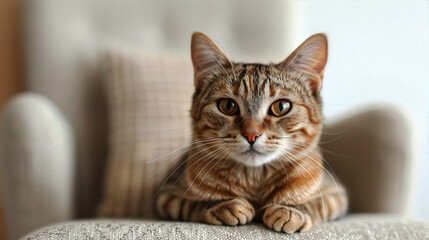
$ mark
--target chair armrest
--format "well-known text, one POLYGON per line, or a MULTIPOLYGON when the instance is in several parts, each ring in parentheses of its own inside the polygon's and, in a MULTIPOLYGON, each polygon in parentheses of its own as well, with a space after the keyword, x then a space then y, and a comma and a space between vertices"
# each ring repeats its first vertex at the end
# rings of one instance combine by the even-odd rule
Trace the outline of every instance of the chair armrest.
POLYGON ((355 109, 349 114, 344 114, 342 118, 331 119, 327 122, 321 142, 321 146, 326 149, 324 156, 347 188, 350 200, 350 212, 379 212, 401 214, 407 214, 410 209, 411 183, 413 163, 413 149, 411 145, 412 129, 406 115, 394 105, 385 105, 371 106, 362 110, 355 109))
POLYGON ((13 98, 6 106, 0 118, 0 172, 1 196, 3 201, 8 235, 10 239, 17 239, 32 230, 44 225, 55 222, 72 219, 74 211, 73 189, 74 185, 74 138, 69 125, 63 115, 49 99, 34 93, 24 93, 13 98))

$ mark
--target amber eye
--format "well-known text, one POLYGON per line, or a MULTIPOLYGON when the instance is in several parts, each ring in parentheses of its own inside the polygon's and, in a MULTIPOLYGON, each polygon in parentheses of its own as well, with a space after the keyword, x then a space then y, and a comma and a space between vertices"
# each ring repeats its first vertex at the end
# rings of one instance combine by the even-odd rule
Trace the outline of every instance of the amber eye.
POLYGON ((237 114, 239 109, 238 106, 238 105, 234 100, 230 99, 220 99, 218 103, 218 107, 220 111, 226 115, 233 115, 237 114))
POLYGON ((278 100, 271 105, 270 108, 269 114, 270 114, 277 117, 283 116, 288 113, 291 109, 292 105, 290 101, 286 100, 282 99, 284 100, 278 100))

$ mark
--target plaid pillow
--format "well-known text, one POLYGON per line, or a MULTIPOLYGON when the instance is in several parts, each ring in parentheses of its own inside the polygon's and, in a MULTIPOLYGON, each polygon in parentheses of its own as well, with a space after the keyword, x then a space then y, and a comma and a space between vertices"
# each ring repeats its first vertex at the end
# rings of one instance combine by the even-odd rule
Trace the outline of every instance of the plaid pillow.
POLYGON ((119 47, 109 47, 103 55, 105 83, 109 109, 109 148, 102 200, 99 206, 98 215, 102 217, 143 217, 150 218, 154 216, 152 204, 157 185, 165 178, 166 174, 176 163, 179 156, 184 150, 180 150, 170 155, 158 158, 172 152, 189 142, 191 134, 189 111, 191 106, 191 99, 193 91, 193 71, 190 57, 169 56, 135 52, 119 47))

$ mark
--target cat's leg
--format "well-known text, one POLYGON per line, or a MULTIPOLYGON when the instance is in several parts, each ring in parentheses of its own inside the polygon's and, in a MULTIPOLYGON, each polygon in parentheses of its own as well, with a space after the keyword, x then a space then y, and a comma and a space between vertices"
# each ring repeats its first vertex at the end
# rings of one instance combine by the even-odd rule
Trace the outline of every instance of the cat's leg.
POLYGON ((198 201, 186 199, 177 196, 165 194, 159 196, 156 202, 158 213, 163 217, 167 219, 200 222, 216 225, 231 225, 229 226, 242 225, 248 223, 254 218, 255 214, 254 208, 245 198, 235 198, 227 200, 214 202, 212 201, 198 201))
POLYGON ((204 222, 216 225, 232 225, 230 226, 239 225, 243 225, 250 222, 254 218, 255 214, 255 209, 246 199, 242 198, 236 198, 228 200, 219 202, 213 204, 204 211, 204 222))
POLYGON ((301 205, 297 205, 296 207, 304 212, 309 214, 314 225, 326 221, 335 219, 339 217, 344 214, 347 210, 348 206, 348 199, 345 190, 342 186, 338 186, 330 189, 326 188, 322 188, 321 193, 315 195, 313 199, 301 205))
POLYGON ((266 207, 263 216, 263 221, 266 226, 278 232, 292 233, 299 231, 305 231, 309 230, 312 226, 312 220, 310 215, 299 209, 293 206, 289 206, 283 205, 275 204, 266 207))
POLYGON ((290 205, 274 204, 266 206, 263 215, 263 221, 266 226, 276 231, 289 233, 299 231, 307 231, 313 226, 322 222, 334 219, 340 216, 346 212, 348 202, 347 201, 347 197, 344 188, 339 185, 334 185, 322 184, 320 192, 318 190, 310 200, 302 204, 296 205, 290 205))

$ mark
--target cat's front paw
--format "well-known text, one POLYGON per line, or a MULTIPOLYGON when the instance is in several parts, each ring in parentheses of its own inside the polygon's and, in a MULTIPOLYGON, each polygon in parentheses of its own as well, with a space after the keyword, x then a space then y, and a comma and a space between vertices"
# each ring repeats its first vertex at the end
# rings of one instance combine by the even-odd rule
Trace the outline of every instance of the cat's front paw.
POLYGON ((242 198, 236 198, 219 203, 208 210, 205 217, 205 222, 210 224, 219 225, 227 225, 234 226, 239 224, 243 225, 250 222, 253 218, 255 216, 255 212, 254 208, 246 199, 242 198))
POLYGON ((309 230, 312 226, 312 221, 309 215, 304 213, 297 209, 293 207, 289 206, 278 205, 274 205, 266 208, 263 217, 263 221, 266 226, 278 232, 292 233, 299 231, 303 232, 309 230))

